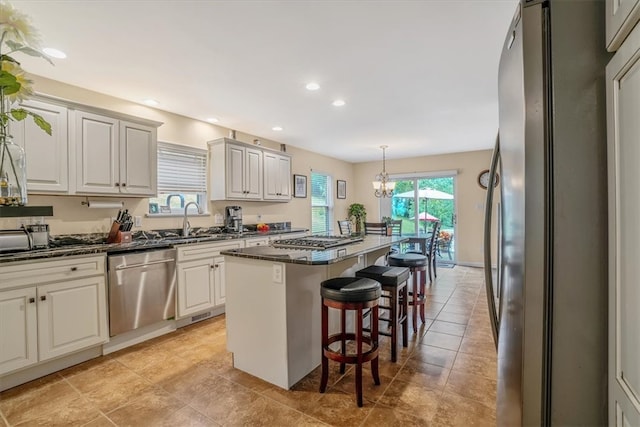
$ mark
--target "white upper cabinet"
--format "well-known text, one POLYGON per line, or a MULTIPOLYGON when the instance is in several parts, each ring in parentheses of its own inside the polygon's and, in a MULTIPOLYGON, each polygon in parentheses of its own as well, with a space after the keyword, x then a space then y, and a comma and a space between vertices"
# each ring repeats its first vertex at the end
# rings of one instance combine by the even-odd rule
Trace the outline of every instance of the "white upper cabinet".
POLYGON ((272 150, 256 147, 252 145, 226 138, 222 138, 217 140, 209 142, 209 170, 210 184, 209 188, 211 200, 248 200, 289 201, 291 197, 291 156, 272 150))
POLYGON ((245 144, 224 138, 209 142, 210 193, 211 200, 261 200, 263 195, 262 188, 263 154, 261 150, 245 144))
POLYGON ((264 200, 274 200, 289 201, 291 198, 291 160, 289 156, 265 151, 263 154, 264 168, 264 200))
POLYGON ((606 38, 607 50, 611 52, 618 50, 620 46, 640 19, 640 0, 606 0, 606 38))
POLYGON ((75 126, 73 138, 75 145, 76 168, 75 185, 75 192, 79 194, 113 194, 123 196, 151 196, 156 194, 157 156, 157 139, 155 127, 123 121, 107 116, 81 111, 74 111, 75 126))
POLYGON ((27 187, 29 193, 41 193, 50 194, 57 193, 64 194, 69 191, 69 171, 68 148, 67 115, 67 107, 33 100, 28 100, 20 105, 24 108, 41 116, 52 126, 52 136, 46 133, 35 124, 31 117, 27 117, 24 121, 10 123, 10 130, 16 144, 20 145, 25 150, 27 161, 27 187))

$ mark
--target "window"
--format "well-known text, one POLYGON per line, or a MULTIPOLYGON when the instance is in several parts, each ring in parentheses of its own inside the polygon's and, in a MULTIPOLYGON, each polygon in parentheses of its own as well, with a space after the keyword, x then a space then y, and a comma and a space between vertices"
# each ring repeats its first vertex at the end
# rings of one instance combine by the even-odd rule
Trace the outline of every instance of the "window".
POLYGON ((332 222, 332 210, 331 177, 325 174, 317 172, 311 172, 311 214, 312 212, 311 230, 312 234, 329 234, 332 222))
MULTIPOLYGON (((162 142, 158 142, 158 150, 157 163, 158 168, 157 179, 158 192, 157 197, 149 199, 149 214, 183 214, 185 205, 192 201, 197 202, 200 207, 200 212, 207 212, 208 206, 206 195, 206 161, 207 151, 198 148, 162 142)), ((194 204, 189 207, 189 212, 197 213, 197 209, 194 204)))

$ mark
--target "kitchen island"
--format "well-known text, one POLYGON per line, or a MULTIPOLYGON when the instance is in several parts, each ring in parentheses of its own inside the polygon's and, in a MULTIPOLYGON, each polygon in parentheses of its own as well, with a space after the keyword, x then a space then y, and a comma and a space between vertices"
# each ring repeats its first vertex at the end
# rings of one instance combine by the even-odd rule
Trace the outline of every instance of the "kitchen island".
MULTIPOLYGON (((399 236, 377 236, 367 235, 360 241, 324 250, 285 248, 267 246, 237 249, 220 252, 225 256, 226 274, 226 310, 227 348, 233 355, 234 367, 285 389, 289 389, 319 365, 321 360, 321 308, 320 285, 322 281, 338 276, 354 276, 356 271, 383 259, 392 245, 407 239, 399 236)), ((336 331, 338 323, 336 317, 330 316, 330 330, 336 331)))

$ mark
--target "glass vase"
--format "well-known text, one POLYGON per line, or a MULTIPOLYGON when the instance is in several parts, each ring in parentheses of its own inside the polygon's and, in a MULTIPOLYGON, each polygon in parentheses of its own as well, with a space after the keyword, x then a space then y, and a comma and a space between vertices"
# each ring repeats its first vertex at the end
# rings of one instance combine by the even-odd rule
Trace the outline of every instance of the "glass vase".
POLYGON ((18 145, 14 144, 11 136, 4 136, 0 135, 0 205, 9 206, 22 206, 27 204, 27 186, 26 163, 26 156, 23 148, 18 145))

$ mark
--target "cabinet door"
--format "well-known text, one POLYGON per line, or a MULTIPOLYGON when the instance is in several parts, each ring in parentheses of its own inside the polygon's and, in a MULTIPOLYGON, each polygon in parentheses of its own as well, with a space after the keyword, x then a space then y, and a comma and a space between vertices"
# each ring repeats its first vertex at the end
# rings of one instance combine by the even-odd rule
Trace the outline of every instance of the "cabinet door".
POLYGON ((224 256, 218 256, 214 258, 214 277, 215 299, 215 306, 221 305, 226 303, 226 290, 225 265, 224 256))
POLYGON ((214 262, 212 258, 179 263, 177 267, 178 281, 178 318, 185 317, 202 311, 215 306, 214 275, 214 262))
POLYGON ((111 118, 81 111, 75 111, 75 133, 74 137, 76 148, 76 193, 92 193, 119 194, 120 179, 119 170, 119 135, 118 120, 111 118))
POLYGON ((156 128, 128 122, 120 121, 120 154, 119 158, 120 170, 120 190, 122 194, 137 195, 147 195, 155 196, 157 188, 157 143, 156 128))
POLYGON ((22 107, 41 116, 52 126, 52 136, 46 133, 35 124, 31 117, 19 122, 10 123, 14 142, 23 147, 27 158, 27 184, 29 193, 59 193, 64 194, 69 191, 69 167, 68 156, 67 107, 31 100, 23 103, 22 107))
POLYGON ((72 352, 107 342, 109 336, 107 318, 105 280, 104 275, 58 283, 39 286, 37 290, 38 306, 38 342, 39 360, 42 361, 53 358, 72 352))
POLYGON ((286 156, 279 156, 278 161, 278 178, 279 198, 282 200, 291 200, 291 159, 286 156))
POLYGON ((228 145, 226 152, 227 161, 226 162, 226 194, 227 198, 245 198, 244 181, 244 169, 245 149, 242 147, 232 145, 228 145))
POLYGON ((616 51, 624 41, 627 36, 640 19, 640 0, 606 0, 606 37, 607 49, 610 51, 616 51))
POLYGON ((263 196, 265 200, 290 200, 290 158, 287 156, 283 156, 276 153, 265 152, 263 156, 264 163, 264 192, 263 196))
POLYGON ((246 148, 245 161, 244 180, 245 198, 250 199, 262 199, 262 181, 263 177, 262 166, 262 151, 249 148, 246 148))
POLYGON ((640 323, 640 287, 638 281, 640 270, 637 255, 640 251, 640 195, 636 189, 640 178, 640 120, 640 26, 636 26, 607 66, 607 107, 609 198, 609 349, 609 425, 614 426, 640 425, 640 335, 637 330, 640 323))
POLYGON ((36 287, 0 292, 0 375, 5 373, 37 363, 37 340, 36 287))

